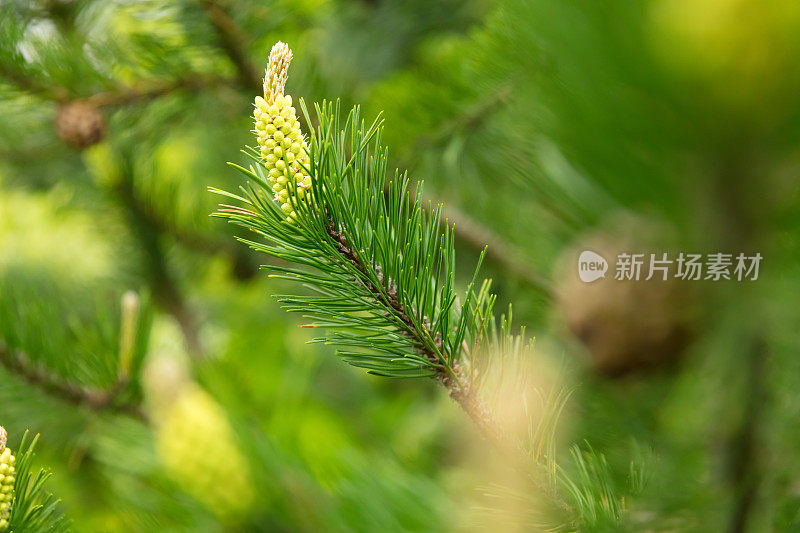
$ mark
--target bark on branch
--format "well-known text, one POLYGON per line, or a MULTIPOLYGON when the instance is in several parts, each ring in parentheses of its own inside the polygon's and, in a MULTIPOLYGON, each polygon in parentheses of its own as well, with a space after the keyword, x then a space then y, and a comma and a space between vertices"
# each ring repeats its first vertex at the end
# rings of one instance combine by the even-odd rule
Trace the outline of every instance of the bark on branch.
POLYGON ((52 396, 74 405, 87 407, 94 412, 106 411, 124 414, 146 422, 147 416, 139 404, 133 402, 121 400, 121 395, 128 389, 129 381, 123 378, 119 379, 107 389, 84 386, 71 383, 35 364, 21 351, 13 352, 0 340, 0 364, 9 372, 19 376, 29 384, 52 396))

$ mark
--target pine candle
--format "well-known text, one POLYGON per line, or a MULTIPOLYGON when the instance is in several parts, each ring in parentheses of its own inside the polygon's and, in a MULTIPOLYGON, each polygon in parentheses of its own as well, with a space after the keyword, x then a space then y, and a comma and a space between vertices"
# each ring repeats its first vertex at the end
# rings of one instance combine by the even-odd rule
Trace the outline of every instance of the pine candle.
POLYGON ((293 220, 297 216, 289 196, 296 191, 297 199, 304 200, 310 193, 311 179, 306 170, 310 166, 306 142, 303 136, 290 95, 284 95, 284 89, 292 56, 292 52, 284 42, 277 42, 271 50, 263 84, 264 96, 255 97, 255 131, 261 154, 274 197, 286 214, 288 220, 293 220))

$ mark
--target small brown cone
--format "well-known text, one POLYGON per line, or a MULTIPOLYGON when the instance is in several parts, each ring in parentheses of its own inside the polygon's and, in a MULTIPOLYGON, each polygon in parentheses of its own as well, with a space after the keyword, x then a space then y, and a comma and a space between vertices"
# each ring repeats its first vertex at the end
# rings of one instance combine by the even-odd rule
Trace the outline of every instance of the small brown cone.
POLYGON ((55 117, 55 126, 59 137, 66 143, 80 151, 102 141, 105 136, 105 122, 102 114, 96 106, 86 101, 77 100, 60 106, 55 117))

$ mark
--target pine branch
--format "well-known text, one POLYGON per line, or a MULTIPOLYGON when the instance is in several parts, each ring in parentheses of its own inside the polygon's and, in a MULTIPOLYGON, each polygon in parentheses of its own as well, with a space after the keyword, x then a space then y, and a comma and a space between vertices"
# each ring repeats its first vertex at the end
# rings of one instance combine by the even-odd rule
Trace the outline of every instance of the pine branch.
POLYGON ((262 96, 256 97, 254 115, 258 147, 243 151, 252 160, 249 168, 233 165, 251 180, 238 194, 211 189, 235 201, 235 205, 222 204, 215 214, 256 234, 255 240, 240 238, 247 245, 284 263, 264 265, 273 277, 302 283, 311 293, 275 295, 288 311, 298 312, 311 321, 303 327, 323 328, 324 335, 315 341, 338 346, 338 355, 351 365, 376 375, 396 378, 431 377, 444 387, 490 443, 514 460, 520 471, 527 474, 546 510, 542 522, 548 530, 574 530, 580 525, 616 523, 622 518, 624 500, 616 496, 603 455, 574 449, 576 479, 555 463, 554 426, 569 393, 553 395, 549 414, 522 442, 506 432, 478 391, 486 369, 479 367, 493 357, 518 356, 525 334, 512 335, 509 322, 502 318, 498 329, 492 310, 495 298, 489 293, 487 281, 476 291, 475 282, 486 251, 481 256, 461 301, 455 289, 455 232, 443 216, 443 205, 423 207, 421 183, 412 196, 410 180, 397 172, 387 181, 387 152, 380 142, 382 123, 378 118, 369 127, 361 118, 357 105, 342 122, 338 103, 316 105, 316 120, 312 120, 302 100, 300 104, 306 124, 318 124, 308 140, 302 134, 291 97, 283 95, 291 51, 280 41, 271 50, 262 96))
MULTIPOLYGON (((15 77, 10 77, 24 90, 58 101, 84 99, 99 107, 113 107, 153 100, 180 91, 194 91, 235 84, 233 79, 189 76, 170 82, 142 82, 138 88, 122 87, 84 97, 75 95, 63 88, 45 88, 32 79, 15 72, 15 77)), ((504 268, 518 278, 549 296, 553 297, 553 286, 547 279, 528 267, 525 260, 512 246, 490 230, 457 209, 449 206, 444 209, 442 223, 454 222, 457 236, 480 251, 487 246, 487 258, 504 268)), ((161 220, 155 222, 177 240, 191 249, 206 253, 226 252, 236 260, 237 270, 243 272, 246 278, 252 274, 252 269, 241 263, 242 258, 220 242, 210 240, 202 235, 179 229, 161 220)), ((503 86, 492 98, 450 122, 432 137, 420 137, 418 144, 441 142, 459 128, 477 124, 481 115, 503 104, 508 98, 509 87, 503 86)), ((212 0, 210 9, 219 20, 224 33, 237 31, 229 17, 212 0), (224 22, 226 17, 230 22, 224 22)), ((240 66, 241 76, 250 76, 249 71, 256 71, 252 64, 240 66)), ((234 46, 230 54, 234 57, 241 58, 240 48, 234 46)), ((251 80, 245 85, 260 88, 260 81, 256 75, 256 81, 251 80)), ((154 216, 150 210, 150 219, 154 216)))
POLYGON ((357 269, 364 274, 366 279, 377 278, 383 287, 379 289, 367 280, 365 284, 380 304, 391 307, 406 327, 404 333, 414 341, 419 352, 423 356, 435 366, 435 379, 447 389, 452 399, 455 400, 476 425, 487 440, 501 448, 507 448, 507 438, 495 419, 491 411, 474 388, 468 376, 464 374, 460 364, 456 361, 450 367, 440 364, 437 353, 442 353, 441 336, 434 337, 438 352, 431 350, 424 341, 433 336, 424 323, 419 330, 416 325, 409 317, 405 308, 398 297, 396 286, 390 283, 387 285, 381 272, 377 270, 367 271, 373 267, 363 264, 360 258, 348 244, 345 235, 330 222, 327 232, 336 243, 339 253, 357 269))
POLYGON ((78 385, 67 381, 33 364, 24 352, 18 350, 14 354, 0 339, 0 364, 8 371, 22 378, 29 384, 52 396, 74 405, 87 407, 95 412, 108 411, 127 415, 143 421, 147 421, 147 416, 139 404, 120 400, 129 387, 129 380, 125 378, 120 378, 107 389, 102 389, 78 385))
POLYGON ((244 188, 245 196, 215 191, 238 200, 243 206, 222 205, 217 214, 255 232, 273 244, 242 240, 253 248, 284 261, 320 270, 320 277, 302 268, 267 265, 273 276, 302 282, 314 291, 315 296, 277 295, 287 310, 299 312, 315 321, 306 327, 324 327, 334 330, 320 341, 344 347, 338 353, 350 364, 387 377, 432 377, 443 386, 474 423, 484 437, 528 475, 540 494, 561 512, 570 513, 570 506, 561 498, 543 470, 522 446, 507 435, 482 398, 472 377, 478 369, 466 360, 465 347, 486 345, 493 297, 484 291, 476 294, 470 282, 463 305, 459 305, 453 288, 455 263, 453 227, 441 224, 442 206, 422 208, 420 187, 415 200, 408 199, 409 178, 396 176, 384 190, 386 154, 379 146, 380 123, 368 127, 359 119, 357 107, 348 117, 343 128, 339 126, 338 109, 325 105, 317 108, 319 126, 310 147, 311 198, 319 199, 320 210, 290 193, 287 206, 297 213, 296 222, 267 198, 269 169, 256 153, 248 153, 256 164, 248 169, 237 167, 262 188, 244 188))

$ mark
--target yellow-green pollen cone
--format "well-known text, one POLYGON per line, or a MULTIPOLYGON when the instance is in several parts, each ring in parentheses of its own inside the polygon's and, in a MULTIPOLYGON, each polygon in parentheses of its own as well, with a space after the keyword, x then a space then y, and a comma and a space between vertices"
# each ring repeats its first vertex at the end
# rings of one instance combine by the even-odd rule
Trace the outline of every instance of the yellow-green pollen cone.
POLYGON ((197 385, 190 383, 181 388, 173 404, 167 410, 163 421, 156 434, 157 452, 167 472, 183 489, 205 505, 224 521, 232 523, 244 521, 252 509, 255 502, 255 492, 248 464, 237 445, 234 431, 224 411, 211 396, 197 385))
POLYGON ((290 95, 283 95, 292 52, 284 42, 277 42, 271 50, 264 80, 264 96, 255 97, 255 131, 268 181, 271 186, 274 197, 290 221, 297 216, 289 196, 296 190, 297 201, 306 201, 311 194, 311 178, 303 167, 310 168, 306 141, 302 133, 290 95))
POLYGON ((7 436, 5 429, 0 426, 0 533, 4 533, 8 531, 11 508, 13 501, 13 492, 15 480, 15 457, 6 446, 7 436))

